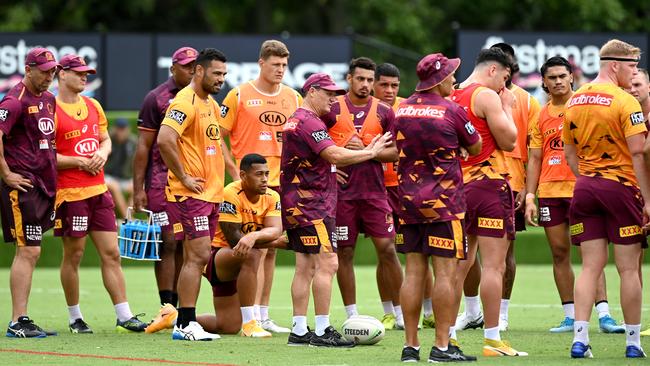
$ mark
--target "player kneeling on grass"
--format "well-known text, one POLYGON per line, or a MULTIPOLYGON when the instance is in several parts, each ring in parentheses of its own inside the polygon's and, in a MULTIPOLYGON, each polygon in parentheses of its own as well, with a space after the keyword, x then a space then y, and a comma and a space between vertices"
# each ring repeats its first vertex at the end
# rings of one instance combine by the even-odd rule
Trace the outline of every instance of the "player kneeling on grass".
POLYGON ((144 331, 146 324, 133 315, 127 301, 124 276, 121 267, 117 239, 116 217, 114 211, 114 203, 105 183, 103 168, 111 149, 111 141, 107 131, 107 122, 105 114, 97 101, 80 95, 85 89, 88 74, 95 74, 95 70, 87 66, 82 57, 75 55, 65 55, 60 62, 62 68, 58 73, 59 85, 55 116, 56 124, 57 167, 58 171, 56 203, 55 235, 63 238, 63 260, 61 266, 61 281, 69 311, 69 328, 72 333, 92 333, 91 329, 84 320, 79 305, 79 279, 78 268, 85 249, 86 236, 89 235, 96 247, 101 260, 101 268, 103 281, 114 305, 117 318, 117 331, 144 331))

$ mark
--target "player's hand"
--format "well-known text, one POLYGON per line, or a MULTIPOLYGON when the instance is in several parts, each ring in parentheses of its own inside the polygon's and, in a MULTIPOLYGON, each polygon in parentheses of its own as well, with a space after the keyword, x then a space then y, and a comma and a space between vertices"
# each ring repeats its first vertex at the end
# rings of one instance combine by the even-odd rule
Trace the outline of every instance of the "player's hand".
POLYGON ((363 150, 365 147, 361 139, 356 135, 354 135, 348 142, 345 146, 345 148, 352 150, 363 150))
POLYGON ((525 189, 521 189, 523 190, 517 194, 515 198, 515 211, 522 211, 527 204, 525 201, 526 192, 525 189))
POLYGON ((373 158, 377 156, 377 154, 392 145, 392 135, 389 131, 384 134, 375 136, 368 146, 364 149, 372 151, 374 155, 373 158))
POLYGON ((643 228, 646 232, 650 231, 650 202, 646 202, 644 205, 643 212, 643 228))
POLYGON ((19 190, 23 192, 27 192, 27 189, 33 188, 32 182, 28 179, 24 177, 20 174, 12 172, 10 172, 5 176, 1 178, 6 184, 12 188, 19 190))
POLYGON ((256 240, 253 235, 244 235, 233 249, 235 256, 244 258, 247 257, 254 245, 256 240))
POLYGON ((79 169, 84 171, 88 173, 93 176, 97 175, 98 173, 99 172, 95 169, 91 169, 91 158, 86 157, 82 156, 77 157, 77 158, 79 169))
POLYGON ((97 173, 95 174, 99 173, 106 163, 108 154, 103 150, 100 149, 96 151, 91 155, 88 165, 89 170, 94 171, 97 173))
POLYGON ((460 158, 466 162, 469 157, 469 155, 468 150, 461 146, 459 149, 460 151, 460 158))
POLYGON ((347 184, 348 182, 349 175, 341 170, 337 168, 336 173, 336 179, 339 184, 347 184))
POLYGON ((524 214, 526 222, 530 225, 534 226, 538 226, 537 222, 538 220, 538 209, 535 203, 534 194, 526 195, 526 200, 524 214))
POLYGON ((146 207, 148 202, 146 193, 143 189, 139 189, 133 193, 133 201, 134 207, 136 212, 142 212, 145 208, 146 207))
POLYGON ((512 108, 514 104, 515 100, 515 96, 514 95, 509 89, 505 88, 503 88, 499 93, 503 108, 512 108))
POLYGON ((203 184, 206 181, 202 178, 194 177, 187 175, 180 179, 182 184, 191 191, 195 193, 199 194, 203 193, 203 184))
POLYGON ((286 249, 288 245, 289 241, 287 236, 285 235, 287 234, 282 234, 279 238, 274 241, 273 246, 274 248, 281 249, 286 249))

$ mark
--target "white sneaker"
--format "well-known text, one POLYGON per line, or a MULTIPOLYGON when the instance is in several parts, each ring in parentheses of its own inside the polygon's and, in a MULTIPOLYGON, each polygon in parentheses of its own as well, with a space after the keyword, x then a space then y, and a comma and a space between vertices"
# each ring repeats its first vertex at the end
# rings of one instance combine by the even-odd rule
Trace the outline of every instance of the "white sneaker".
POLYGON ((198 341, 210 341, 221 338, 218 334, 214 334, 206 332, 199 323, 195 321, 191 321, 186 327, 182 328, 175 324, 172 334, 172 339, 175 340, 198 341))
POLYGON ((508 318, 502 315, 501 315, 499 319, 499 324, 498 322, 499 330, 499 331, 503 332, 508 330, 508 318))
POLYGON ((271 319, 267 319, 263 321, 262 320, 261 325, 262 329, 272 333, 290 333, 291 329, 279 326, 271 319))
POLYGON ((482 312, 479 312, 476 316, 472 317, 473 316, 468 316, 466 312, 458 314, 455 325, 457 331, 461 330, 481 328, 484 326, 484 321, 482 312))

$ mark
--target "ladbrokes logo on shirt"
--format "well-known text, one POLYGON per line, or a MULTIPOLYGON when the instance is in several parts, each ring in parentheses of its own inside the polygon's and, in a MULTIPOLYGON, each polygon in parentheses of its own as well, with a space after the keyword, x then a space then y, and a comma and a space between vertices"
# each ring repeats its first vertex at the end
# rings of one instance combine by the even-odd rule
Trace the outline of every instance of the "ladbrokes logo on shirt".
POLYGON ((435 118, 440 119, 445 117, 446 107, 438 106, 416 106, 408 105, 403 107, 399 107, 395 115, 397 117, 424 118, 435 118))
POLYGON ((574 106, 589 105, 606 106, 610 107, 613 100, 613 96, 608 94, 594 93, 582 93, 572 97, 569 102, 568 109, 574 106))

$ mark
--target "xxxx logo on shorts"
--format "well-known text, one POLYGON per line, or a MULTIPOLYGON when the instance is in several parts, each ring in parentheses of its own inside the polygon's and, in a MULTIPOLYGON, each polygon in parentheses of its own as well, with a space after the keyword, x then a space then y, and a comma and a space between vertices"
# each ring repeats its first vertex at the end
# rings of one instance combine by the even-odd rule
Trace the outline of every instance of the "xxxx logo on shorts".
POLYGON ((641 234, 642 232, 641 227, 637 225, 633 225, 631 226, 623 227, 619 228, 619 236, 622 237, 629 237, 641 234))
POLYGON ((454 240, 446 238, 432 236, 428 236, 428 244, 430 247, 434 247, 443 249, 452 250, 454 249, 454 240))
POLYGON ((571 225, 570 228, 570 234, 573 236, 581 234, 584 232, 584 227, 583 223, 576 223, 578 224, 571 225))
POLYGON ((478 227, 483 228, 499 230, 503 229, 503 219, 487 218, 479 217, 478 220, 478 227))
POLYGON ((318 245, 318 237, 316 236, 300 236, 300 238, 304 246, 314 246, 318 245))

